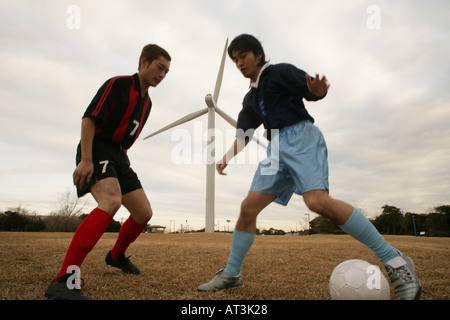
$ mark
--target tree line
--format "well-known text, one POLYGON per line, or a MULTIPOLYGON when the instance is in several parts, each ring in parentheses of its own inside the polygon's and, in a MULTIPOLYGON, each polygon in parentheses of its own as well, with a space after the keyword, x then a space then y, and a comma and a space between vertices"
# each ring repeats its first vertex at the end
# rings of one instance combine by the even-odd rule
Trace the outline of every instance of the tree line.
MULTIPOLYGON (((373 219, 369 219, 381 234, 400 235, 421 235, 441 237, 450 237, 450 205, 435 206, 429 213, 418 213, 404 212, 399 208, 389 205, 382 206, 382 213, 373 219)), ((337 225, 325 218, 319 216, 310 222, 310 233, 331 233, 338 234, 343 232, 337 225)))
MULTIPOLYGON (((0 212, 0 231, 38 232, 40 231, 53 232, 75 232, 79 225, 87 216, 87 214, 82 214, 71 216, 58 215, 54 213, 47 216, 38 215, 33 212, 31 213, 22 208, 18 207, 19 208, 11 208, 4 212, 0 212)), ((119 222, 112 220, 105 232, 118 232, 121 226, 119 222)))
MULTIPOLYGON (((58 232, 74 232, 87 215, 83 213, 83 209, 84 205, 79 203, 77 198, 72 195, 69 191, 60 198, 60 208, 47 216, 43 216, 20 207, 15 208, 11 208, 4 212, 0 212, 0 231, 31 231, 35 232, 39 231, 58 232)), ((441 237, 450 237, 450 205, 443 205, 434 207, 429 213, 420 213, 422 214, 408 212, 404 213, 401 209, 390 205, 383 205, 381 214, 370 220, 380 233, 384 234, 401 235, 421 235, 441 237)), ((309 229, 302 232, 301 234, 314 234, 318 233, 339 234, 343 234, 343 231, 335 224, 322 216, 318 216, 309 223, 309 229)), ((267 230, 258 230, 257 234, 274 235, 283 235, 287 232, 277 229, 271 228, 267 230)), ((112 220, 106 232, 118 232, 121 226, 119 222, 112 220)))
MULTIPOLYGON (((0 212, 0 231, 26 231, 69 232, 75 232, 79 225, 87 215, 85 208, 89 200, 81 200, 71 189, 67 189, 59 195, 57 202, 59 207, 47 215, 40 215, 33 211, 32 212, 19 206, 15 208, 10 208, 4 212, 0 212)), ((118 232, 121 226, 119 222, 112 220, 106 231, 107 232, 118 232)))

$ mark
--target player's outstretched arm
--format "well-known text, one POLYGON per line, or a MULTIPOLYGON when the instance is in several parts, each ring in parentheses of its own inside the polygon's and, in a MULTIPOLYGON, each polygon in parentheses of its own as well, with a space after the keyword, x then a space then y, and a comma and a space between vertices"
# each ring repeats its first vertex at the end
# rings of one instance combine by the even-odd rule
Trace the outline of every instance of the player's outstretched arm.
POLYGON ((244 138, 238 138, 240 137, 236 138, 232 146, 231 147, 219 162, 216 164, 216 168, 219 174, 223 175, 227 175, 223 171, 227 166, 229 161, 240 152, 244 149, 250 140, 248 137, 244 138))

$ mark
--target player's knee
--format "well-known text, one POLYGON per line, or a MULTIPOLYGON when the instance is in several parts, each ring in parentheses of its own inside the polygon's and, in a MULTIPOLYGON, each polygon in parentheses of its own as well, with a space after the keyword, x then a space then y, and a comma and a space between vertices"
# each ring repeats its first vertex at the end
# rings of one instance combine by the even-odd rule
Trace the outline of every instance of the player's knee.
POLYGON ((241 206, 240 214, 242 215, 246 215, 250 212, 251 208, 249 203, 247 199, 246 199, 242 201, 241 206))
POLYGON ((149 222, 151 219, 153 215, 153 212, 151 208, 150 208, 146 210, 147 211, 143 213, 142 218, 145 223, 145 224, 149 222))
POLYGON ((305 203, 309 210, 319 214, 323 214, 326 210, 325 209, 325 202, 323 198, 319 196, 311 195, 310 196, 304 197, 304 199, 305 203))
POLYGON ((131 212, 131 214, 133 218, 138 224, 145 225, 149 222, 152 217, 153 213, 151 207, 147 207, 149 208, 141 208, 140 210, 131 212))
POLYGON ((246 199, 241 203, 240 219, 245 222, 251 223, 254 219, 255 220, 259 212, 256 209, 251 203, 251 202, 246 199))
POLYGON ((108 199, 107 201, 102 201, 104 202, 99 203, 99 207, 108 213, 112 216, 116 215, 115 214, 120 208, 122 204, 122 199, 120 195, 111 195, 108 199))
POLYGON ((149 222, 153 215, 153 212, 150 203, 147 201, 145 205, 142 206, 139 215, 141 219, 143 225, 149 222))
POLYGON ((111 208, 114 212, 115 213, 119 210, 122 204, 122 200, 121 196, 117 196, 117 195, 111 199, 111 208))

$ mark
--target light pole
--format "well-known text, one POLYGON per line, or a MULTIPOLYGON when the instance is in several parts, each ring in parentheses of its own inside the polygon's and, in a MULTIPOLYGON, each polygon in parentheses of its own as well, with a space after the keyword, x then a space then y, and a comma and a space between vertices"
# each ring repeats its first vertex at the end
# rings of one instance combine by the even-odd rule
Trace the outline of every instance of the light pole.
POLYGON ((307 219, 308 223, 308 235, 310 235, 310 214, 308 213, 304 215, 307 216, 308 220, 307 219))

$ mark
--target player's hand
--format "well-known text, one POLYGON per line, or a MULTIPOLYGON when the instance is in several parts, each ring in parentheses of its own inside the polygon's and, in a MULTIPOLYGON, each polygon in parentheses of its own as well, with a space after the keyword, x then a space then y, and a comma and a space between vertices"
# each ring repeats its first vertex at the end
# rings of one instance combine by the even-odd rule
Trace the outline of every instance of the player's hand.
POLYGON ((224 175, 225 175, 227 174, 222 171, 227 167, 227 164, 225 163, 217 163, 216 166, 216 168, 219 174, 224 175))
POLYGON ((315 95, 319 97, 324 97, 326 94, 330 85, 327 80, 325 76, 323 76, 321 80, 318 74, 316 74, 316 76, 313 81, 310 76, 306 73, 307 86, 309 91, 315 95))
POLYGON ((85 181, 88 183, 90 183, 94 170, 94 166, 92 161, 83 160, 82 159, 76 168, 73 174, 73 178, 74 184, 80 191, 84 185, 85 181))

